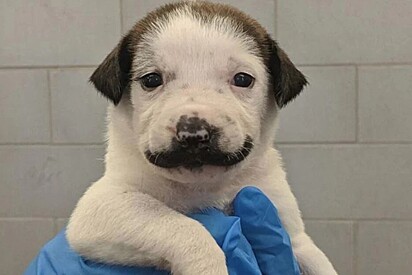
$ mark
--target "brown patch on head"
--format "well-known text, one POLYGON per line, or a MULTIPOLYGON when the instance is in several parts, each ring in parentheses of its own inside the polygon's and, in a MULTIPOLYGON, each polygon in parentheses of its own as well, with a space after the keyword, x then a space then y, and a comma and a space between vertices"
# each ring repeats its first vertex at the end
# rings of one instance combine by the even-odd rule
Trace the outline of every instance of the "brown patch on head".
POLYGON ((90 80, 94 85, 104 96, 112 101, 116 105, 119 103, 124 93, 129 90, 130 74, 134 53, 130 47, 131 44, 130 37, 126 36, 121 40, 116 48, 114 48, 99 66, 93 73, 90 80))
POLYGON ((285 52, 277 46, 274 41, 272 47, 276 47, 277 56, 280 62, 275 61, 273 66, 278 66, 276 69, 281 71, 272 73, 274 76, 272 81, 274 85, 275 91, 275 97, 277 102, 280 107, 282 107, 295 98, 302 90, 308 83, 305 77, 294 65, 290 60, 285 52))
POLYGON ((111 52, 93 74, 91 80, 99 91, 108 98, 115 104, 119 103, 124 93, 129 90, 131 78, 131 67, 137 46, 144 35, 155 29, 159 25, 152 22, 166 22, 173 12, 184 10, 191 14, 201 22, 205 24, 212 24, 215 18, 229 18, 232 24, 234 24, 237 30, 249 37, 255 42, 257 53, 264 63, 270 76, 270 84, 272 89, 275 90, 275 96, 278 106, 282 107, 299 93, 307 82, 302 74, 297 70, 284 53, 271 38, 267 32, 257 21, 238 9, 227 5, 214 3, 203 1, 184 1, 165 5, 151 12, 136 24, 121 41, 117 47, 111 52))
POLYGON ((265 29, 257 21, 238 9, 227 5, 200 1, 192 3, 191 10, 205 23, 210 23, 216 17, 230 18, 241 31, 256 42, 256 46, 270 76, 270 87, 275 93, 275 98, 278 106, 283 107, 300 93, 305 85, 307 85, 307 81, 303 74, 295 67, 286 54, 269 35, 265 29))
POLYGON ((259 49, 263 58, 264 52, 264 45, 267 35, 267 31, 254 19, 249 16, 245 13, 235 7, 223 4, 207 2, 206 1, 189 2, 190 11, 194 14, 196 18, 200 19, 202 23, 211 24, 214 18, 230 18, 235 25, 239 28, 241 32, 252 38, 256 43, 256 45, 259 49))

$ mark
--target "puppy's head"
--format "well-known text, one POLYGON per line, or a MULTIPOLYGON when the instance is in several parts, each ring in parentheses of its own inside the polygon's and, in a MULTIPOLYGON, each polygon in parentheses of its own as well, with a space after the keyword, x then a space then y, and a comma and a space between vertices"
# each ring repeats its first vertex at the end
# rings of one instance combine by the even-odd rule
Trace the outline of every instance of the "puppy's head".
POLYGON ((301 92, 306 83, 305 77, 298 71, 285 54, 258 23, 237 9, 228 6, 206 2, 179 2, 159 8, 135 25, 91 76, 91 80, 99 91, 116 105, 122 101, 131 103, 133 114, 130 118, 137 149, 151 165, 166 176, 180 182, 211 181, 221 179, 224 174, 237 169, 249 161, 260 146, 267 143, 267 136, 263 126, 268 117, 274 118, 277 109, 284 106, 301 92))

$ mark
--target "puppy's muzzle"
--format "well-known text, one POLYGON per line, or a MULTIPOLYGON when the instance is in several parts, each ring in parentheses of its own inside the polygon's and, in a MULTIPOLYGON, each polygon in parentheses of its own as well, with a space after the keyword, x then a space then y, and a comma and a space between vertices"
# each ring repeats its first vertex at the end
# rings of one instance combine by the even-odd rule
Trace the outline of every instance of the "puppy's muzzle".
POLYGON ((191 169, 205 165, 222 166, 230 166, 238 163, 246 158, 253 147, 253 141, 250 136, 246 136, 243 146, 234 152, 223 152, 219 147, 219 140, 221 137, 221 131, 219 128, 209 124, 206 120, 198 117, 189 117, 185 115, 181 116, 176 126, 176 135, 172 138, 170 150, 159 152, 152 152, 148 149, 145 153, 146 158, 154 165, 164 168, 175 168, 180 166, 191 169))
POLYGON ((199 149, 207 149, 211 143, 215 141, 218 136, 218 132, 216 128, 209 125, 206 120, 196 117, 192 117, 182 116, 179 121, 176 127, 176 140, 180 146, 186 150, 186 151, 194 153, 199 149))

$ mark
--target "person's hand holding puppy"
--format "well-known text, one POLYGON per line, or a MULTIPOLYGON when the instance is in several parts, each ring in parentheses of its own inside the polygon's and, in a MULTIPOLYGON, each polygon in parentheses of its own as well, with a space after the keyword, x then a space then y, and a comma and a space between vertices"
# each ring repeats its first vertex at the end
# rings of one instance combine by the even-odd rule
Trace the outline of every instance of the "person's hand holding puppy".
MULTIPOLYGON (((190 215, 205 226, 225 253, 228 269, 230 275, 251 275, 260 274, 283 275, 287 274, 294 275, 300 274, 297 263, 292 251, 289 237, 278 216, 277 210, 266 196, 259 189, 252 187, 246 187, 240 191, 233 202, 234 216, 227 216, 217 209, 207 209, 201 213, 190 215)), ((106 265, 84 260, 69 247, 63 231, 45 246, 26 271, 25 275, 54 274, 96 274, 103 275, 107 274, 114 275, 118 274, 157 275, 165 275, 170 273, 153 268, 137 267, 125 267, 113 265, 106 265)))

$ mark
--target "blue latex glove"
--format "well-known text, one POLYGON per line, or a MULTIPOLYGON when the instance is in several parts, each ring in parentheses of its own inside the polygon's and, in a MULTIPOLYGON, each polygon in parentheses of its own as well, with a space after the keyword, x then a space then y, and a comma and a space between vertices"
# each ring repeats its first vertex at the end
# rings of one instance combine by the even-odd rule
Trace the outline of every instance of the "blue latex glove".
MULTIPOLYGON (((226 255, 227 264, 230 275, 256 275, 260 274, 281 275, 300 275, 298 266, 292 251, 289 237, 281 223, 276 209, 267 197, 259 189, 252 187, 246 187, 239 192, 234 201, 234 216, 226 216, 221 211, 214 209, 208 209, 200 213, 190 216, 202 223, 213 236, 226 255)), ((168 275, 169 272, 147 267, 129 267, 101 264, 83 259, 70 248, 65 237, 64 230, 44 246, 38 255, 31 263, 25 273, 27 275, 49 275, 53 274, 100 275, 168 275)))

